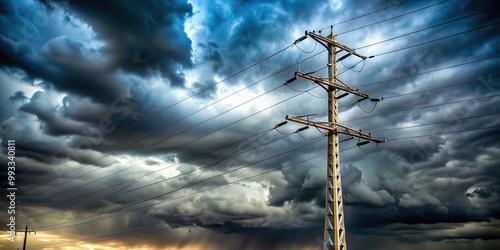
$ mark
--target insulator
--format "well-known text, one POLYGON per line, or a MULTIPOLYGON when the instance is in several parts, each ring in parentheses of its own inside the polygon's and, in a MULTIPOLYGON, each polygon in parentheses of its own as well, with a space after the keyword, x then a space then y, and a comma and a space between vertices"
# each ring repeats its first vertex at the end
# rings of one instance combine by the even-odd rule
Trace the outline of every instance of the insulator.
POLYGON ((296 40, 295 41, 293 44, 297 44, 302 41, 306 39, 307 37, 307 35, 305 35, 301 37, 296 40))
POLYGON ((297 133, 305 130, 309 128, 308 126, 300 128, 295 132, 297 133))
POLYGON ((347 96, 348 95, 350 94, 346 92, 346 93, 343 94, 337 97, 336 99, 340 99, 347 96))
POLYGON ((370 141, 365 141, 357 143, 356 147, 357 146, 360 146, 365 145, 370 143, 370 141))
POLYGON ((275 128, 281 127, 282 126, 288 123, 286 122, 288 121, 283 121, 285 122, 282 122, 276 125, 275 128))
POLYGON ((295 76, 291 78, 284 83, 287 84, 288 84, 296 80, 297 79, 295 76))

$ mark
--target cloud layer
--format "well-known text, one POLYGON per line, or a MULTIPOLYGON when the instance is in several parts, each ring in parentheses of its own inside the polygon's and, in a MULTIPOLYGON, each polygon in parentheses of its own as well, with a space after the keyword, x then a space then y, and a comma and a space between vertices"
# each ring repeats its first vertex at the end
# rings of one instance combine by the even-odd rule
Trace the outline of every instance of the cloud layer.
MULTIPOLYGON (((308 29, 328 35, 332 24, 338 41, 371 58, 363 62, 352 56, 337 64, 341 81, 374 97, 385 97, 378 105, 349 96, 339 100, 341 124, 370 133, 388 143, 356 147, 357 142, 341 134, 341 159, 348 245, 350 249, 366 249, 366 241, 375 249, 446 249, 469 248, 493 249, 500 244, 498 227, 500 194, 499 170, 500 146, 497 135, 500 131, 498 113, 500 82, 497 74, 500 39, 497 29, 496 1, 452 1, 360 1, 184 1, 3 1, 0 8, 0 101, 1 165, 7 166, 8 140, 16 140, 16 184, 23 191, 18 194, 17 224, 37 228, 39 241, 32 236, 33 247, 94 246, 163 249, 321 249, 323 235, 326 139, 323 131, 312 128, 296 133, 302 126, 292 122, 273 130, 288 115, 318 114, 309 118, 318 121, 326 121, 326 95, 323 89, 302 79, 283 85, 298 70, 327 78, 325 49, 310 38, 291 46, 308 29)), ((1 180, 7 180, 7 167, 1 170, 1 180)), ((0 243, 5 247, 18 247, 17 243, 0 243)))

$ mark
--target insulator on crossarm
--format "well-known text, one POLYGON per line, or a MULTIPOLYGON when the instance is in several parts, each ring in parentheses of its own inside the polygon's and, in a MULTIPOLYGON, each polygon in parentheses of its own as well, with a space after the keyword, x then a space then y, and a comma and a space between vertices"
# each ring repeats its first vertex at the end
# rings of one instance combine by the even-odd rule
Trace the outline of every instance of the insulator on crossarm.
POLYGON ((301 37, 294 41, 293 45, 294 43, 294 45, 299 43, 307 38, 307 35, 305 35, 301 37))
POLYGON ((285 85, 290 83, 296 80, 297 79, 295 76, 291 78, 285 82, 285 85))
POLYGON ((276 125, 275 126, 274 128, 277 128, 282 126, 288 123, 286 122, 288 121, 284 121, 276 125))
POLYGON ((356 147, 357 146, 360 146, 365 145, 370 143, 370 141, 365 141, 357 143, 356 147))
POLYGON ((300 128, 295 132, 297 133, 305 130, 309 128, 310 127, 306 126, 301 128, 300 128))

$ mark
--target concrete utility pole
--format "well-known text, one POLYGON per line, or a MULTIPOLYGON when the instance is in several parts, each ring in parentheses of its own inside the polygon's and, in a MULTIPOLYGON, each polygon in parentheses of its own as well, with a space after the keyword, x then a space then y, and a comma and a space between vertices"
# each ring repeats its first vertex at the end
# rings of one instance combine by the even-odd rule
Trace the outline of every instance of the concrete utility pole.
POLYGON ((367 58, 358 54, 352 49, 337 42, 332 28, 331 33, 328 37, 324 37, 313 32, 306 31, 305 36, 297 40, 295 44, 303 40, 308 36, 312 38, 327 48, 329 54, 328 59, 328 79, 324 79, 300 72, 295 72, 295 77, 288 81, 295 80, 297 76, 314 82, 324 88, 328 93, 328 122, 315 122, 300 118, 305 116, 293 117, 286 117, 287 120, 327 130, 328 134, 326 195, 324 233, 324 249, 347 250, 346 242, 342 193, 341 173, 339 153, 339 134, 345 134, 365 140, 357 145, 362 145, 372 141, 378 143, 385 141, 373 139, 371 135, 363 133, 338 124, 338 99, 353 94, 362 97, 357 101, 362 101, 368 99, 375 102, 382 100, 377 98, 370 98, 368 95, 351 88, 337 78, 337 72, 336 63, 352 55, 359 57, 364 60, 367 58), (347 53, 337 60, 335 55, 343 51, 347 53), (344 94, 338 95, 340 91, 346 92, 344 94))
POLYGON ((16 232, 24 232, 24 237, 23 250, 26 250, 27 235, 33 232, 34 232, 36 236, 36 231, 32 229, 28 230, 28 226, 27 225, 24 231, 20 230, 16 230, 16 232))

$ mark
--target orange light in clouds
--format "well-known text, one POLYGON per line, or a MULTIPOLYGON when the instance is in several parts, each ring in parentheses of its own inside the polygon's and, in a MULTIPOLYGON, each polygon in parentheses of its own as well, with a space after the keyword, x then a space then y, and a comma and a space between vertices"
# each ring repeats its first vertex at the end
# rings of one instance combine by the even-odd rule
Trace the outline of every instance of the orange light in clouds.
MULTIPOLYGON (((93 243, 77 240, 58 235, 37 232, 37 235, 31 234, 28 238, 27 245, 28 245, 27 249, 52 250, 86 250, 90 249, 95 250, 111 250, 115 249, 132 250, 179 250, 183 249, 198 250, 205 250, 209 248, 203 246, 205 244, 199 243, 181 246, 167 246, 161 247, 144 245, 140 246, 131 246, 118 241, 109 241, 93 243)), ((0 249, 13 249, 22 248, 24 234, 19 234, 16 238, 16 242, 14 243, 7 241, 8 235, 3 232, 0 235, 1 242, 0 243, 0 249)))

